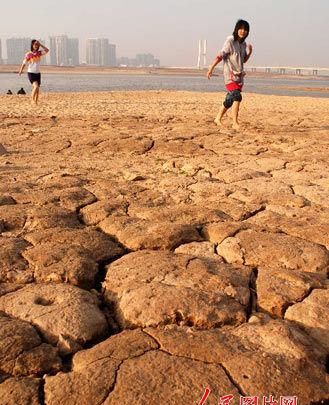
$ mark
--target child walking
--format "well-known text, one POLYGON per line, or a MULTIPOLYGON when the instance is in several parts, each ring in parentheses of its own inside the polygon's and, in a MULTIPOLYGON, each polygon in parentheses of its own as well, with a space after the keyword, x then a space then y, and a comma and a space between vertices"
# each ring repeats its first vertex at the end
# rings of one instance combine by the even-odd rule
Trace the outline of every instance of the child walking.
POLYGON ((26 64, 28 64, 28 76, 29 80, 32 85, 32 91, 31 95, 32 99, 32 104, 37 105, 39 96, 39 91, 41 83, 41 79, 40 66, 41 57, 45 55, 49 52, 49 49, 47 48, 38 41, 34 39, 31 42, 31 48, 30 52, 27 52, 24 59, 19 72, 19 75, 21 75, 23 71, 26 64), (42 48, 42 50, 38 49, 42 48))
POLYGON ((252 47, 249 43, 248 46, 245 41, 249 34, 250 27, 248 22, 244 20, 238 20, 234 29, 233 35, 228 37, 227 38, 220 53, 216 58, 207 73, 208 80, 210 79, 217 64, 223 60, 223 70, 225 86, 228 92, 224 101, 223 105, 214 122, 218 125, 223 125, 222 120, 228 109, 232 107, 233 119, 233 129, 240 129, 238 119, 240 104, 242 100, 241 92, 243 87, 245 74, 244 69, 244 65, 249 59, 252 53, 252 47))

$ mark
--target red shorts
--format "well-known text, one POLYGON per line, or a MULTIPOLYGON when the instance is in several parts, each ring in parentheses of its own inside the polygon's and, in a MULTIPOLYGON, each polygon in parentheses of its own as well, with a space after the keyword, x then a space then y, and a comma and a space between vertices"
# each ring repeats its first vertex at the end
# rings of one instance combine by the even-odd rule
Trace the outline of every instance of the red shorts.
POLYGON ((235 83, 237 82, 234 82, 230 83, 226 85, 225 86, 228 92, 230 92, 236 90, 242 91, 243 85, 244 84, 235 83))

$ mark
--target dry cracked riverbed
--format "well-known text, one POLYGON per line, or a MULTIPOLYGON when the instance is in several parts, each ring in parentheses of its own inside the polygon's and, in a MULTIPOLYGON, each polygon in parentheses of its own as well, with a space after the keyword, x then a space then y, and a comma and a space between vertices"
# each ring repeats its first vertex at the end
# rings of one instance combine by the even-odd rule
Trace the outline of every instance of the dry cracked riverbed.
POLYGON ((205 404, 254 404, 258 396, 259 404, 294 405, 297 397, 300 405, 328 403, 329 301, 328 277, 329 261, 329 124, 328 120, 329 100, 321 99, 245 95, 241 113, 242 130, 218 129, 212 122, 222 95, 172 92, 56 94, 42 95, 42 105, 34 110, 26 97, 0 97, 0 362, 0 404, 27 405, 198 404, 204 394, 205 404))

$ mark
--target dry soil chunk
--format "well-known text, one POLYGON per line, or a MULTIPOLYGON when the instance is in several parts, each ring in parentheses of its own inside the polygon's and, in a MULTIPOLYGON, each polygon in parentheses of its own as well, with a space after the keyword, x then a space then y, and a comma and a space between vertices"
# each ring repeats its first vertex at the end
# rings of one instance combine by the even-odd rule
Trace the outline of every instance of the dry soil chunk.
POLYGON ((46 340, 53 345, 57 345, 62 352, 74 352, 81 348, 81 346, 95 338, 102 336, 107 331, 107 323, 105 317, 98 307, 99 303, 95 295, 88 292, 66 284, 34 284, 25 287, 15 292, 6 295, 0 298, 0 309, 9 315, 29 322, 34 325, 46 340))
POLYGON ((283 267, 289 269, 297 269, 308 272, 325 272, 329 263, 329 253, 324 247, 293 237, 281 234, 276 234, 264 232, 259 232, 251 230, 240 231, 235 237, 225 239, 217 248, 217 252, 229 262, 234 263, 241 263, 252 266, 266 266, 270 263, 274 267, 283 267))
POLYGON ((40 405, 39 398, 39 380, 32 378, 11 378, 4 381, 0 386, 0 399, 2 405, 40 405))
POLYGON ((285 318, 292 321, 296 322, 311 336, 328 350, 329 350, 329 310, 328 312, 329 304, 329 289, 325 289, 323 290, 315 290, 302 302, 291 306, 286 312, 285 318))
POLYGON ((212 405, 218 404, 219 397, 226 393, 232 394, 237 398, 239 395, 237 388, 233 385, 220 365, 208 364, 193 360, 169 355, 165 353, 152 351, 145 354, 143 356, 125 361, 120 368, 114 389, 110 394, 103 405, 114 405, 119 403, 125 405, 132 404, 141 405, 146 403, 152 405, 169 403, 174 405, 189 404, 195 404, 199 402, 204 392, 206 387, 213 387, 211 394, 206 403, 212 405))
POLYGON ((320 288, 326 284, 326 275, 321 273, 309 273, 296 270, 291 270, 283 268, 260 268, 258 272, 257 283, 257 306, 263 310, 276 316, 283 317, 286 310, 289 306, 303 300, 310 291, 314 288, 320 288))
POLYGON ((55 372, 61 369, 61 361, 57 353, 57 349, 47 344, 43 344, 37 332, 33 326, 26 322, 10 318, 2 313, 0 313, 0 370, 2 373, 9 374, 16 376, 34 375, 42 375, 48 372, 55 372))
POLYGON ((307 404, 324 399, 329 399, 328 378, 325 369, 326 352, 315 347, 311 339, 297 328, 284 321, 269 320, 265 322, 248 323, 235 328, 230 328, 225 330, 197 331, 187 328, 179 328, 175 326, 166 327, 166 329, 153 329, 149 328, 145 330, 159 342, 161 349, 171 354, 186 357, 213 364, 222 364, 230 375, 232 379, 245 395, 262 397, 270 392, 275 397, 297 395, 300 403, 307 404))
POLYGON ((251 269, 247 267, 237 267, 206 258, 198 258, 190 256, 165 252, 142 251, 127 255, 111 264, 108 268, 106 279, 103 285, 107 302, 115 307, 117 319, 123 327, 154 326, 172 323, 193 325, 199 328, 209 328, 221 326, 225 324, 240 324, 246 320, 246 308, 249 302, 250 295, 248 286, 251 274, 251 269))
POLYGON ((78 246, 67 246, 63 244, 50 242, 38 245, 24 252, 24 257, 29 261, 30 265, 34 270, 34 277, 37 282, 64 282, 84 288, 88 289, 93 287, 96 273, 98 268, 96 262, 91 258, 88 250, 78 246))
POLYGON ((118 239, 118 241, 132 250, 151 249, 171 250, 174 249, 182 244, 195 241, 199 241, 201 239, 195 226, 190 225, 178 224, 170 222, 156 222, 124 216, 112 216, 107 218, 99 224, 100 228, 106 233, 118 239))
POLYGON ((18 238, 0 237, 0 282, 21 283, 30 283, 33 279, 33 274, 29 269, 28 262, 23 258, 22 254, 29 245, 25 240, 18 238))
POLYGON ((90 349, 79 352, 73 358, 73 365, 72 372, 68 373, 60 373, 53 377, 46 377, 45 393, 47 405, 74 404, 89 405, 102 403, 106 398, 115 381, 115 376, 121 362, 127 359, 142 355, 150 350, 155 350, 157 346, 156 342, 146 334, 139 330, 125 331, 106 340, 90 349))
POLYGON ((54 228, 40 231, 36 231, 26 235, 26 239, 30 241, 34 245, 36 245, 47 242, 53 242, 67 246, 77 246, 85 248, 89 252, 90 258, 96 261, 110 260, 123 254, 124 250, 108 236, 99 231, 94 228, 75 229, 63 228, 54 228))

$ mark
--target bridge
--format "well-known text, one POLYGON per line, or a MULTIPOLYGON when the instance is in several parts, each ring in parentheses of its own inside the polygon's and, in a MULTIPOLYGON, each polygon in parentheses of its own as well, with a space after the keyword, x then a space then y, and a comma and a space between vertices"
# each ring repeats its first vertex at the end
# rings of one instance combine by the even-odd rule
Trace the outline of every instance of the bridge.
POLYGON ((302 67, 280 66, 255 66, 245 65, 245 70, 255 72, 275 73, 284 74, 291 72, 296 74, 297 75, 301 75, 305 72, 306 72, 315 76, 319 74, 317 73, 329 74, 329 68, 311 67, 302 67))

